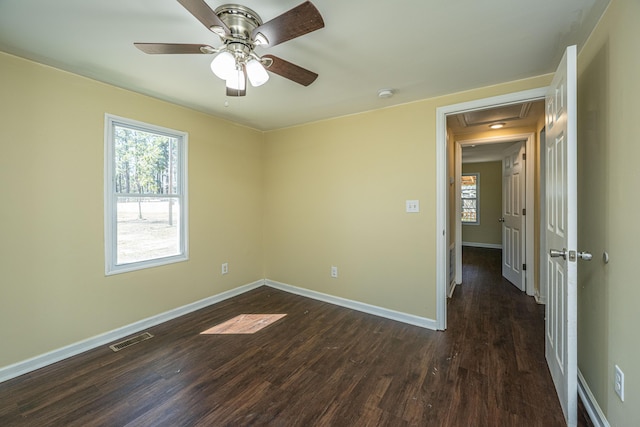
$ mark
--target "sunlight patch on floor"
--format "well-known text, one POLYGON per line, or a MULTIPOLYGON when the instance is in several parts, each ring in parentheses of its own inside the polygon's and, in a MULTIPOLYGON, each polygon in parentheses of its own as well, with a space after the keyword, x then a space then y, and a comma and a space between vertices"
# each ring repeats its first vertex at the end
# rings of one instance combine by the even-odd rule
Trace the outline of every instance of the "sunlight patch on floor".
POLYGON ((242 314, 204 331, 200 334, 252 334, 266 327, 287 315, 285 314, 242 314))

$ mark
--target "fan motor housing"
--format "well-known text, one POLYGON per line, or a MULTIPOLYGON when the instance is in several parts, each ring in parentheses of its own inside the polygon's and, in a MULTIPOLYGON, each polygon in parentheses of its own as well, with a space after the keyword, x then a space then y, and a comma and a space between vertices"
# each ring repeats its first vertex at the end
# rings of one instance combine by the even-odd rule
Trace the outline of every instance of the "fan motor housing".
POLYGON ((227 4, 219 7, 215 10, 216 15, 226 24, 230 31, 230 38, 235 40, 231 41, 242 42, 252 44, 251 37, 253 30, 263 24, 261 19, 258 14, 249 8, 241 5, 231 4, 227 4))

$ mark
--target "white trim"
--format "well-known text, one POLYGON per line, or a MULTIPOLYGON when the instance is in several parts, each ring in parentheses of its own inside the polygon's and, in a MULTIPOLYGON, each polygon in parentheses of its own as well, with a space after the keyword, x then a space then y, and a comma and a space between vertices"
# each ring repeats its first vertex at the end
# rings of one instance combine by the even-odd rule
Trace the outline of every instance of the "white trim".
POLYGON ((525 208, 527 213, 525 216, 525 237, 526 241, 525 252, 525 262, 527 266, 525 273, 526 294, 532 297, 535 293, 534 273, 535 267, 535 220, 535 168, 533 167, 535 162, 535 150, 536 132, 530 134, 525 143, 525 147, 526 159, 524 163, 525 167, 525 189, 526 195, 525 208))
POLYGON ((546 305, 546 297, 543 296, 538 293, 537 292, 534 296, 534 298, 537 304, 544 305, 546 305))
POLYGON ((457 284, 455 274, 456 270, 457 256, 455 249, 455 241, 449 245, 448 255, 450 258, 448 264, 449 273, 448 271, 449 288, 447 292, 448 298, 451 298, 457 284), (453 262, 453 276, 451 273, 451 268, 453 262), (453 252, 453 257, 452 255, 453 252))
POLYGON ((104 238, 105 252, 105 272, 106 276, 186 261, 189 259, 188 222, 188 133, 106 113, 105 113, 104 146, 104 238), (167 136, 178 140, 179 161, 178 170, 178 193, 176 197, 180 203, 180 222, 179 227, 180 253, 173 256, 152 259, 126 264, 116 264, 117 256, 117 232, 115 226, 117 205, 114 187, 114 129, 116 125, 167 136))
POLYGON ((448 219, 448 186, 449 180, 447 174, 447 138, 446 117, 447 107, 441 107, 436 110, 436 231, 436 322, 438 330, 446 330, 447 324, 447 294, 446 290, 448 279, 448 269, 447 260, 449 233, 451 232, 447 229, 448 219))
POLYGON ((489 243, 473 242, 468 242, 462 241, 460 246, 465 246, 482 248, 501 249, 502 249, 502 245, 500 244, 489 243))
POLYGON ((538 290, 536 299, 539 304, 546 304, 547 296, 547 282, 546 241, 546 226, 542 226, 547 223, 546 185, 546 124, 543 128, 537 131, 539 149, 540 153, 539 158, 539 207, 540 211, 539 226, 539 277, 538 290))
POLYGON ((454 196, 456 200, 455 207, 455 230, 453 246, 456 257, 455 271, 454 274, 456 284, 462 284, 462 247, 460 243, 462 236, 462 223, 461 218, 462 206, 460 194, 461 194, 462 158, 462 148, 459 142, 455 141, 454 143, 454 177, 455 183, 454 196))
POLYGON ((278 282, 273 280, 265 279, 265 285, 277 289, 294 294, 325 302, 362 312, 397 321, 429 329, 436 330, 436 324, 435 320, 388 309, 323 293, 278 282))
POLYGON ((610 427, 610 425, 598 403, 591 391, 587 383, 580 370, 578 368, 578 393, 592 422, 595 427, 610 427))
POLYGON ((264 279, 221 293, 159 314, 110 331, 34 357, 17 363, 0 368, 0 383, 35 370, 101 346, 151 327, 236 296, 264 285, 264 279))
POLYGON ((457 287, 457 284, 454 282, 456 281, 451 281, 449 285, 448 294, 448 298, 450 298, 452 297, 456 287, 457 287))
POLYGON ((447 270, 447 246, 446 242, 447 236, 446 226, 447 222, 447 190, 448 180, 446 175, 447 157, 447 139, 446 116, 451 114, 535 100, 544 99, 547 89, 546 87, 534 89, 466 102, 436 108, 436 213, 437 217, 436 226, 436 299, 437 314, 436 321, 439 329, 446 329, 446 306, 447 270))

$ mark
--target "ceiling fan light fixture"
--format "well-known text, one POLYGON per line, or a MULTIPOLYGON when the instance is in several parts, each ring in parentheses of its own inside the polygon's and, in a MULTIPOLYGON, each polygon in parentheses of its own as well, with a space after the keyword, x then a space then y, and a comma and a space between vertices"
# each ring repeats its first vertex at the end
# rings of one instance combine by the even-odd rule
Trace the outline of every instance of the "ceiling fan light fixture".
POLYGON ((319 11, 310 1, 306 1, 267 22, 263 22, 259 15, 248 7, 236 4, 226 4, 212 10, 205 0, 177 0, 180 4, 210 31, 219 36, 223 44, 219 48, 206 45, 175 43, 133 43, 137 48, 148 54, 215 54, 210 64, 210 68, 215 75, 226 82, 227 96, 246 96, 247 79, 254 86, 260 86, 269 80, 269 71, 303 86, 307 86, 314 82, 318 76, 316 73, 272 55, 260 56, 253 52, 257 46, 272 47, 325 27, 324 22, 319 11))
POLYGON ((226 81, 226 86, 231 89, 239 91, 244 91, 246 88, 246 81, 245 77, 244 72, 240 66, 227 76, 226 81))
POLYGON ((499 129, 503 128, 506 124, 505 122, 499 122, 497 123, 493 123, 490 125, 489 126, 490 128, 496 130, 494 129, 499 129))
POLYGON ((231 53, 227 51, 223 51, 218 54, 214 58, 211 63, 211 69, 214 74, 221 79, 226 80, 231 73, 232 75, 236 68, 236 62, 234 57, 231 53))
POLYGON ((250 59, 246 64, 246 69, 247 75, 252 86, 257 87, 262 85, 269 80, 269 75, 263 65, 259 61, 255 59, 250 59))

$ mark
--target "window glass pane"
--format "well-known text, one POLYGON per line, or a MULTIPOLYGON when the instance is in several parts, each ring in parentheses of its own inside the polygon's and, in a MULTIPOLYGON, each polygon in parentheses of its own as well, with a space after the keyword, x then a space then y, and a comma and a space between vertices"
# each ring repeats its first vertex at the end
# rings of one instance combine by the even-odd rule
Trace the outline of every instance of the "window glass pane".
POLYGON ((465 199, 475 199, 476 197, 476 190, 475 186, 471 188, 469 187, 465 188, 464 186, 462 189, 462 198, 465 199))
POLYGON ((119 265, 173 256, 180 254, 180 211, 179 200, 175 198, 135 198, 117 197, 117 259, 115 263, 119 265))
POLYGON ((463 174, 461 177, 461 197, 462 201, 461 212, 461 219, 463 223, 478 223, 478 174, 463 174))
POLYGON ((475 175, 462 175, 462 186, 463 188, 467 187, 471 187, 475 188, 477 179, 476 181, 477 176, 475 175))
POLYGON ((105 122, 105 273, 109 275, 188 260, 187 188, 186 183, 187 133, 106 114, 105 122))
POLYGON ((118 194, 177 194, 178 151, 176 138, 115 125, 114 130, 115 191, 118 194))
POLYGON ((475 210, 476 208, 476 200, 474 199, 464 199, 466 200, 462 200, 462 209, 465 210, 475 210))

